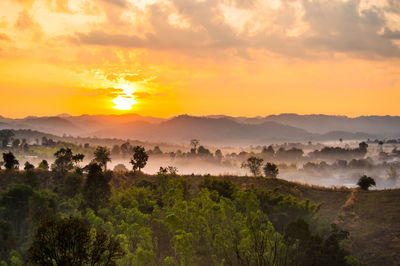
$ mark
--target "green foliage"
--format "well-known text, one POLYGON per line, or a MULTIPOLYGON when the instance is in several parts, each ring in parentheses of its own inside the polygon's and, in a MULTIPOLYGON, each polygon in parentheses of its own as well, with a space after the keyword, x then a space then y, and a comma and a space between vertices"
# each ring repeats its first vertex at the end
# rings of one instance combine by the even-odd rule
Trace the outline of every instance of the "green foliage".
POLYGON ((20 184, 18 184, 11 187, 5 192, 2 195, 0 202, 0 212, 1 219, 7 220, 11 223, 16 234, 18 238, 23 237, 26 229, 26 220, 29 215, 29 209, 28 205, 29 199, 33 193, 32 187, 20 184))
POLYGON ((27 264, 32 265, 116 265, 116 259, 120 258, 124 253, 120 246, 119 242, 104 232, 97 232, 89 227, 82 219, 72 217, 59 220, 55 219, 51 219, 40 224, 37 228, 33 242, 28 252, 27 264))
POLYGON ((106 177, 102 171, 101 167, 97 164, 93 163, 94 164, 90 164, 87 178, 83 188, 83 196, 85 203, 85 207, 89 207, 95 211, 106 206, 108 202, 111 195, 111 188, 109 183, 110 179, 106 177))
POLYGON ((81 191, 83 181, 83 177, 80 173, 76 172, 66 175, 68 176, 65 179, 61 189, 61 193, 65 196, 72 198, 73 197, 81 191))
POLYGON ((35 228, 41 221, 49 219, 57 216, 57 211, 58 207, 57 206, 58 202, 57 195, 53 193, 46 191, 42 191, 40 192, 34 192, 32 196, 29 199, 29 218, 32 228, 35 228))
POLYGON ((204 188, 208 189, 210 191, 217 191, 220 197, 221 196, 222 196, 226 198, 233 199, 234 194, 237 190, 237 188, 232 182, 225 180, 221 180, 206 176, 203 180, 199 185, 200 190, 204 188))
POLYGON ((330 235, 326 238, 320 236, 312 233, 307 223, 300 218, 289 223, 286 227, 284 237, 285 243, 293 247, 293 249, 289 251, 288 261, 290 265, 330 265, 334 266, 339 265, 347 265, 346 258, 347 252, 340 246, 340 242, 348 238, 349 234, 347 231, 340 230, 334 223, 332 226, 330 235))
POLYGON ((16 242, 14 231, 10 222, 3 220, 0 219, 0 261, 10 262, 9 261, 9 254, 12 249, 15 248, 16 242))
POLYGON ((367 190, 372 186, 376 186, 376 183, 374 179, 365 175, 364 175, 358 180, 357 185, 363 190, 367 190))

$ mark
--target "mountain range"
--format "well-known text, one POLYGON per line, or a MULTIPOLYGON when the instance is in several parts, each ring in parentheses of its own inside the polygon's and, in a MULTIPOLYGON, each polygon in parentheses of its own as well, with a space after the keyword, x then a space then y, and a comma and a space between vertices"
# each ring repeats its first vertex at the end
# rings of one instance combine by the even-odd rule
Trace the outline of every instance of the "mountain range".
POLYGON ((146 141, 156 141, 185 143, 194 138, 200 139, 204 144, 231 145, 243 145, 285 141, 325 141, 342 139, 347 140, 364 140, 368 138, 400 138, 400 116, 364 116, 353 118, 342 116, 284 114, 261 117, 235 117, 222 115, 204 116, 197 116, 181 115, 168 119, 145 116, 141 116, 137 114, 115 115, 89 115, 73 116, 66 114, 56 116, 44 117, 28 117, 21 119, 15 119, 0 117, 0 129, 30 129, 61 136, 66 135, 85 137, 92 136, 107 138, 136 139, 146 141))

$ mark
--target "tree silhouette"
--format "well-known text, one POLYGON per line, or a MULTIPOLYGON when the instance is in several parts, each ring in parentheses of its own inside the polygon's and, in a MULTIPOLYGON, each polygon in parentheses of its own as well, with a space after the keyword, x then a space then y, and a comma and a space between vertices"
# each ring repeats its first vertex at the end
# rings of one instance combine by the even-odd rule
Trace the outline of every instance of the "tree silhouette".
POLYGON ((99 208, 105 207, 108 202, 111 195, 111 189, 109 184, 109 180, 103 173, 101 167, 97 164, 93 163, 89 165, 89 170, 88 174, 83 190, 83 196, 85 203, 86 207, 93 209, 96 213, 99 208))
POLYGON ((63 176, 70 170, 73 169, 73 154, 71 149, 69 148, 62 148, 53 155, 57 158, 56 159, 53 166, 52 165, 53 170, 63 176))
POLYGON ((33 165, 27 161, 26 161, 24 165, 24 170, 28 171, 34 169, 34 165, 33 165))
POLYGON ((370 186, 376 186, 376 183, 374 179, 365 175, 363 175, 358 181, 357 185, 363 190, 368 190, 370 186))
POLYGON ((191 151, 191 153, 196 153, 197 147, 199 145, 200 141, 197 139, 192 139, 190 142, 190 146, 192 146, 191 151))
POLYGON ((264 171, 265 176, 271 178, 276 178, 279 173, 279 170, 276 164, 271 163, 267 162, 263 169, 264 171))
POLYGON ((124 253, 118 241, 104 232, 91 232, 91 227, 79 218, 71 217, 60 220, 54 219, 50 219, 40 224, 37 229, 35 235, 32 245, 29 250, 27 259, 28 265, 116 265, 116 259, 120 258, 124 253))
POLYGON ((48 160, 43 160, 39 163, 38 168, 45 170, 48 170, 49 169, 49 165, 47 161, 48 160))
POLYGON ((107 169, 107 163, 110 162, 111 162, 110 154, 110 150, 108 147, 102 146, 98 146, 100 147, 97 147, 94 153, 95 156, 94 161, 98 163, 99 165, 103 167, 106 172, 107 169))
POLYGON ((18 169, 19 165, 19 163, 16 159, 13 153, 11 152, 7 152, 9 153, 3 153, 3 155, 4 165, 7 170, 16 169, 18 169))
POLYGON ((253 175, 256 176, 260 175, 261 173, 260 169, 263 162, 263 159, 252 156, 242 163, 241 168, 248 168, 253 175))
POLYGON ((147 153, 145 151, 144 147, 140 146, 135 146, 133 149, 134 152, 133 157, 130 162, 132 164, 134 173, 135 172, 137 171, 141 171, 142 167, 143 169, 147 163, 148 157, 147 153))

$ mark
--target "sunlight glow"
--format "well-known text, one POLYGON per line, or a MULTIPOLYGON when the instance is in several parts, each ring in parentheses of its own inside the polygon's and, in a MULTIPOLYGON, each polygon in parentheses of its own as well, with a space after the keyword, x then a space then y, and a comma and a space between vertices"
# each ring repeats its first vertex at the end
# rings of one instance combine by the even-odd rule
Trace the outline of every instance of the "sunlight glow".
POLYGON ((131 110, 134 104, 138 103, 137 102, 134 97, 133 92, 134 94, 134 89, 128 85, 122 85, 118 88, 120 88, 123 90, 122 94, 119 95, 111 101, 116 105, 112 107, 115 109, 122 110, 131 110))

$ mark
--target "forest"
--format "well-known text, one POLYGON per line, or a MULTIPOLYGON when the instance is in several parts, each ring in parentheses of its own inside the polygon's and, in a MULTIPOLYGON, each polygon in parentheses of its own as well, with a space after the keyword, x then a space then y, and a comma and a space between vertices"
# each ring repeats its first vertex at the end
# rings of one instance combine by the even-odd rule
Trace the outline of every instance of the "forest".
POLYGON ((253 186, 247 189, 240 189, 230 181, 208 176, 199 176, 200 181, 196 188, 183 176, 178 175, 175 167, 161 167, 157 175, 149 176, 141 172, 149 157, 141 146, 135 146, 131 161, 132 171, 107 171, 107 163, 111 161, 109 148, 100 146, 95 149, 93 162, 83 168, 79 163, 83 160, 84 154, 75 154, 68 148, 62 148, 55 153, 55 161, 50 167, 45 159, 36 167, 28 162, 24 163, 24 170, 17 170, 18 161, 11 152, 3 153, 5 169, 1 170, 1 187, 2 193, 0 201, 1 233, 1 260, 3 265, 206 265, 358 265, 358 261, 340 245, 350 234, 334 224, 329 225, 320 222, 316 216, 321 205, 299 200, 292 196, 280 194, 278 190, 264 190, 253 186))

